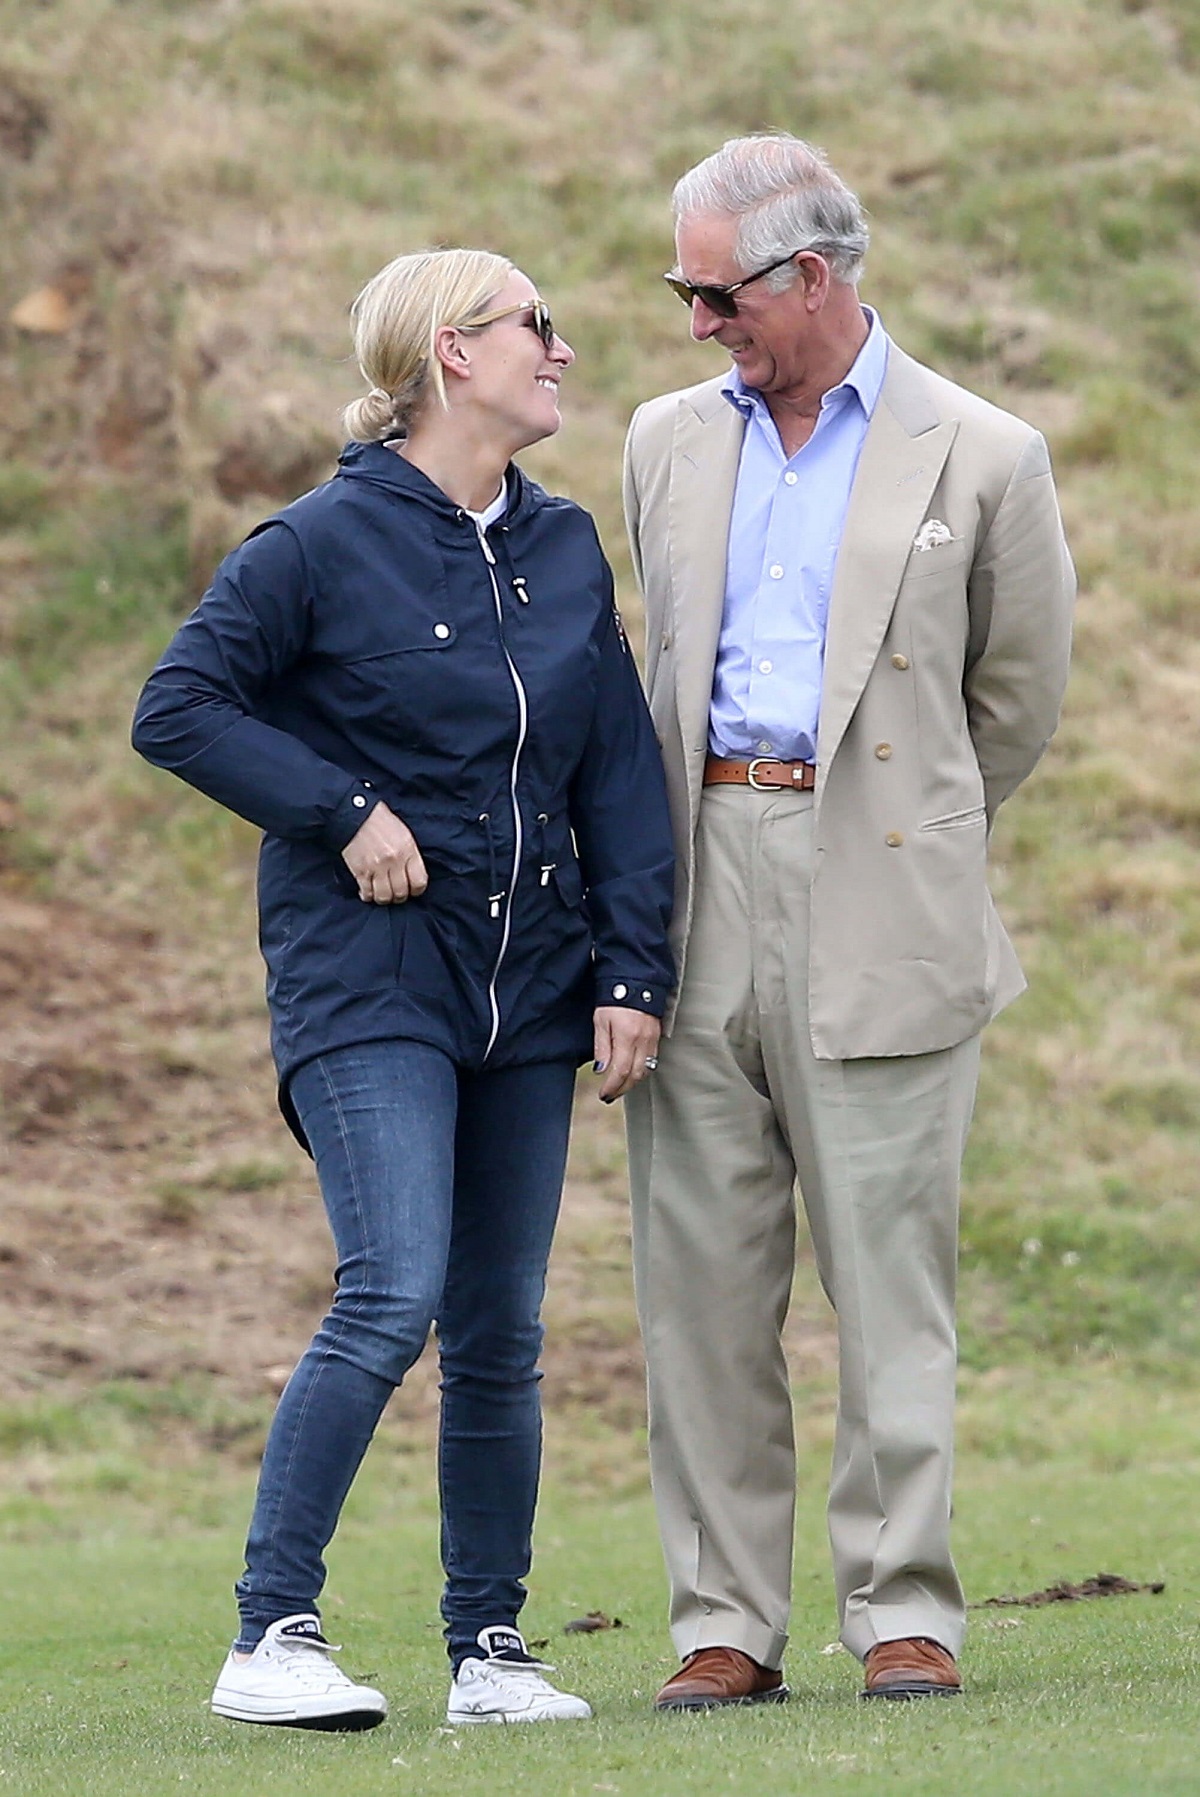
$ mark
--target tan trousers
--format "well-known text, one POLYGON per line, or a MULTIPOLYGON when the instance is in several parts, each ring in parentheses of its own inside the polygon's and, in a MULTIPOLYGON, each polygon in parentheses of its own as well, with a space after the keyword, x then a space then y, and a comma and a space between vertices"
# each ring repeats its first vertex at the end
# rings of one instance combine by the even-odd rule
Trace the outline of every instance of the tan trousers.
POLYGON ((803 1196, 820 1278, 837 1314, 841 1384, 828 1510, 841 1638, 860 1659, 877 1641, 927 1635, 958 1654, 964 1630, 964 1598, 949 1550, 955 1365, 954 1307, 959 1169, 978 1076, 978 1037, 942 1052, 892 1059, 817 1061, 811 1050, 807 1008, 808 896, 812 873, 812 795, 725 787, 704 791, 697 840, 696 906, 677 1018, 654 1073, 628 1099, 636 1290, 648 1368, 651 1471, 670 1584, 672 1636, 681 1658, 702 1646, 733 1645, 770 1668, 781 1664, 789 1621, 795 1470, 790 1390, 781 1337, 793 1280, 796 1182, 803 1196))

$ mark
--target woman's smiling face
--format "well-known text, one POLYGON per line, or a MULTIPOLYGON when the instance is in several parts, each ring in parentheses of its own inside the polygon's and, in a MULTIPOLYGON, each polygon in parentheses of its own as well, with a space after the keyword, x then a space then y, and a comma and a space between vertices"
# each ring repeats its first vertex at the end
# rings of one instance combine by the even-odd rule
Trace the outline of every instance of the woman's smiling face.
POLYGON ((486 308, 486 314, 507 313, 477 330, 464 330, 458 340, 471 375, 460 390, 461 402, 478 409, 504 427, 514 452, 555 433, 562 422, 558 404, 560 380, 575 358, 571 347, 556 334, 549 349, 542 341, 532 311, 540 296, 530 278, 515 270, 486 308))

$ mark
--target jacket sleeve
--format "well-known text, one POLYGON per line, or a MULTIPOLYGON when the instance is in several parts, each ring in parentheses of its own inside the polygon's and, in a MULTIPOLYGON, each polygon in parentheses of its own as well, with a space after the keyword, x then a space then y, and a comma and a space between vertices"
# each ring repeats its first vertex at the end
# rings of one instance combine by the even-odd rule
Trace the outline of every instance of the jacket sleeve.
POLYGON ((594 938, 596 1005, 624 1005, 662 1017, 674 983, 674 962, 666 939, 674 892, 674 855, 661 758, 637 670, 614 603, 600 622, 598 698, 585 752, 571 785, 570 814, 586 888, 594 938))
POLYGON ((970 576, 971 643, 964 686, 970 732, 983 778, 989 824, 999 807, 1036 766, 1057 724, 1068 672, 1075 576, 1064 536, 1045 441, 1035 434, 1020 457, 970 576))
POLYGON ((257 717, 274 684, 305 652, 309 633, 311 596, 302 549, 290 526, 276 521, 261 527, 222 563, 198 608, 178 631, 141 693, 134 720, 132 744, 147 760, 174 773, 210 797, 271 834, 287 838, 324 840, 335 853, 349 842, 379 800, 359 781, 290 735, 257 717))

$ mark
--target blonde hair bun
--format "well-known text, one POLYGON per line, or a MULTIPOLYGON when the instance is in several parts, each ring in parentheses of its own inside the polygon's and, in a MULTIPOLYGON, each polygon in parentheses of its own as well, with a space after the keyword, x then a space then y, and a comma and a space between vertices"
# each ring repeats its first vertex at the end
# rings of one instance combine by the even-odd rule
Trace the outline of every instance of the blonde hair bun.
POLYGON ((471 249, 445 249, 398 256, 377 273, 358 294, 351 308, 354 349, 362 377, 371 385, 368 394, 345 407, 342 423, 350 439, 359 442, 378 441, 396 431, 407 432, 432 387, 441 405, 447 404, 443 374, 434 352, 437 331, 447 325, 462 326, 484 311, 513 271, 512 262, 491 252, 471 249))

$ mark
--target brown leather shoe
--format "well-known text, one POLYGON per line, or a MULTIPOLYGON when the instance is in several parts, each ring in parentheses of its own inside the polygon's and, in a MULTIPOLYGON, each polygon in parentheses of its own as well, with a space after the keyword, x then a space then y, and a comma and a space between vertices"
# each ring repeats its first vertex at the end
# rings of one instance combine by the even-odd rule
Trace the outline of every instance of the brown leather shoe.
POLYGON ((741 1651, 726 1646, 699 1649, 685 1659, 681 1668, 661 1689, 654 1701, 655 1710, 706 1710, 717 1707, 785 1701, 790 1695, 779 1670, 763 1667, 741 1651))
POLYGON ((902 1700, 935 1695, 954 1696, 961 1694, 961 1679, 953 1656, 939 1644, 927 1638, 906 1638, 880 1643, 869 1651, 865 1660, 866 1682, 862 1697, 902 1700))

